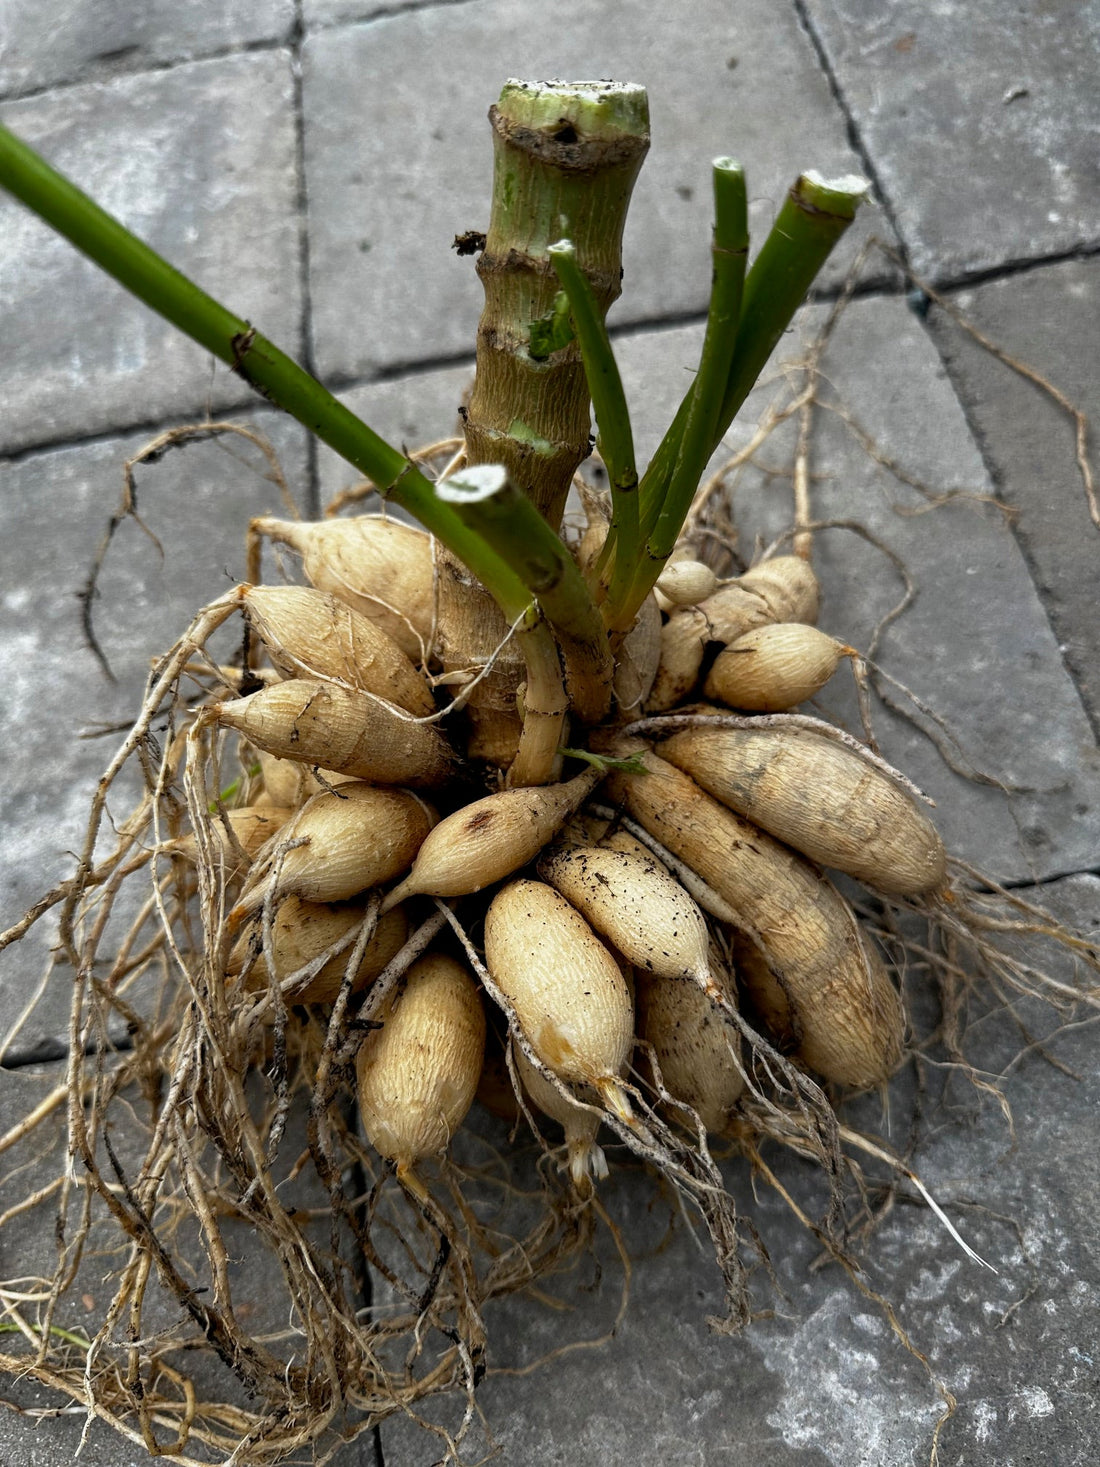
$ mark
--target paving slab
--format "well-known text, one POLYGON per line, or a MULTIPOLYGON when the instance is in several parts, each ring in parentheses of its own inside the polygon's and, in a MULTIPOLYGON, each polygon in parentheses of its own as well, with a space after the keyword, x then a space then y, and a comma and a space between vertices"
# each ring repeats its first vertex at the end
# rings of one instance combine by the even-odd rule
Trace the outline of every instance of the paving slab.
MULTIPOLYGON (((482 298, 471 261, 451 252, 453 235, 487 224, 491 182, 491 146, 486 114, 508 76, 611 77, 646 84, 650 93, 653 143, 636 189, 624 243, 624 294, 611 315, 616 323, 705 311, 710 281, 710 160, 734 152, 747 169, 751 227, 760 237, 798 171, 814 166, 827 174, 860 172, 840 114, 792 7, 756 3, 736 8, 711 0, 693 5, 690 25, 662 0, 635 0, 628 24, 612 23, 610 12, 578 0, 546 8, 480 0, 467 4, 419 9, 310 36, 303 50, 303 98, 310 215, 310 266, 315 354, 322 376, 363 377, 381 369, 471 352, 482 298)), ((823 278, 836 282, 862 235, 885 226, 870 208, 823 278)))
MULTIPOLYGON (((920 1142, 910 1163, 968 1242, 997 1273, 967 1258, 932 1214, 904 1189, 864 1251, 864 1283, 892 1303, 912 1345, 928 1357, 928 1372, 896 1336, 881 1304, 861 1293, 836 1265, 812 1270, 819 1246, 762 1179, 753 1193, 742 1162, 726 1164, 727 1183, 769 1248, 782 1292, 777 1298, 758 1277, 758 1306, 775 1310, 732 1339, 709 1333, 703 1317, 721 1307, 712 1262, 678 1217, 668 1238, 669 1204, 655 1199, 652 1180, 635 1171, 615 1172, 601 1193, 634 1258, 629 1308, 614 1337, 595 1351, 564 1352, 528 1374, 508 1374, 572 1340, 596 1337, 614 1321, 622 1278, 607 1249, 603 1279, 595 1286, 590 1272, 550 1285, 566 1309, 551 1310, 525 1298, 488 1316, 493 1353, 479 1400, 502 1467, 601 1467, 613 1461, 660 1467, 900 1467, 928 1461, 944 1402, 935 1381, 957 1396, 957 1409, 941 1430, 940 1462, 1088 1467, 1096 1458, 1100 1277, 1093 1213, 1100 1188, 1094 1145, 1094 1114, 1099 1095, 1093 1022, 1052 1040, 1057 1070, 1035 1050, 1011 1066, 1023 1042, 1003 1012, 974 1030, 978 1062, 995 1075, 1012 1066, 1003 1083, 1017 1123, 1014 1136, 997 1106, 958 1077, 928 1072, 920 1142)), ((902 1146, 915 1096, 903 1075, 892 1085, 889 1121, 878 1098, 847 1112, 848 1123, 902 1146)), ((1095 933, 1100 929, 1100 881, 1086 875, 1045 887, 1040 895, 1062 916, 1095 933)), ((402 1420, 382 1426, 384 1458, 403 1467, 430 1467, 439 1445, 402 1420)), ((809 1168, 768 1148, 767 1161, 801 1206, 818 1216, 824 1197, 809 1168)), ((1027 1016, 1048 1033, 1055 1019, 1027 1016)), ((866 1175, 878 1183, 886 1178, 871 1162, 866 1175)))
MULTIPOLYGON (((301 319, 296 154, 290 53, 275 51, 231 56, 47 93, 0 108, 4 122, 168 259, 290 351, 299 351, 301 319)), ((163 420, 169 415, 246 402, 251 395, 244 383, 115 284, 6 194, 0 200, 0 391, 6 408, 0 431, 0 452, 163 420)))
MULTIPOLYGON (((968 414, 1002 498, 1016 513, 1015 528, 1062 649, 1096 725, 1100 723, 1100 628, 1096 612, 1096 588, 1100 571, 1100 529, 1090 517, 1085 488, 1071 452, 1075 425, 1062 407, 992 356, 940 311, 934 309, 929 318, 930 328, 968 414)), ((1039 371, 1095 424, 1100 420, 1100 352, 1097 345, 1097 324, 1100 320, 1100 259, 1067 262, 1021 273, 952 296, 953 301, 979 329, 1016 359, 1039 371)), ((1089 442, 1093 476, 1098 476, 1095 430, 1089 442)))
POLYGON ((1064 253, 1100 242, 1100 113, 1094 80, 1100 45, 1100 11, 1091 0, 1027 0, 1007 6, 995 0, 943 0, 932 6, 914 0, 800 0, 827 55, 827 59, 917 270, 944 279, 1010 261, 1064 253))
MULTIPOLYGON (((91 1230, 79 1255, 74 1247, 85 1201, 83 1161, 72 1162, 73 1185, 63 1207, 57 1187, 32 1207, 10 1212, 63 1175, 68 1160, 64 1105, 56 1107, 26 1139, 6 1149, 0 1185, 0 1275, 21 1298, 5 1297, 5 1314, 14 1306, 32 1330, 40 1324, 44 1298, 62 1259, 72 1272, 52 1316, 53 1325, 69 1331, 78 1363, 80 1339, 90 1340, 103 1323, 129 1252, 127 1240, 94 1193, 90 1205, 91 1230)), ((26 1377, 0 1380, 0 1459, 6 1467, 49 1467, 76 1455, 97 1467, 132 1467, 155 1460, 151 1454, 98 1419, 88 1424, 84 1407, 63 1392, 26 1377)), ((227 1277, 235 1314, 241 1325, 275 1352, 294 1358, 293 1311, 277 1266, 260 1244, 250 1222, 223 1214, 219 1221, 228 1254, 227 1277)), ((314 1240, 323 1248, 328 1241, 327 1194, 308 1162, 292 1179, 285 1176, 306 1147, 306 1106, 294 1103, 275 1170, 282 1199, 290 1208, 314 1210, 314 1240)), ((193 1349, 166 1357, 168 1365, 187 1371, 200 1401, 222 1401, 248 1410, 256 1405, 243 1383, 213 1352, 193 1349)), ((0 1070, 0 1136, 65 1080, 62 1065, 0 1070)), ((141 1170, 150 1140, 148 1097, 130 1095, 131 1105, 118 1104, 113 1114, 111 1141, 125 1176, 132 1183, 141 1170)), ((190 1218, 171 1228, 167 1205, 155 1216, 159 1234, 185 1279, 209 1298, 213 1281, 197 1227, 190 1218)), ((142 1302, 143 1339, 193 1336, 180 1301, 153 1270, 142 1302)), ((335 1467, 374 1467, 374 1450, 370 1434, 343 1446, 335 1434, 322 1440, 335 1467)), ((124 1310, 100 1356, 117 1360, 128 1339, 128 1310, 124 1310)), ((0 1335, 0 1352, 27 1358, 28 1345, 9 1329, 0 1335)), ((193 1437, 187 1448, 191 1461, 219 1463, 226 1459, 193 1437)), ((155 1433, 162 1443, 172 1439, 172 1424, 162 1418, 155 1433)), ((104 1175, 112 1177, 110 1164, 102 1148, 98 1157, 104 1175)), ((131 1415, 130 1429, 141 1430, 131 1415)))
MULTIPOLYGON (((191 444, 135 471, 139 513, 165 554, 130 520, 120 526, 107 558, 93 614, 98 638, 118 681, 110 683, 82 638, 79 592, 122 492, 122 464, 153 437, 145 433, 25 456, 0 466, 0 587, 0 722, 10 749, 0 790, 0 815, 5 833, 0 919, 2 929, 69 871, 83 833, 90 794, 123 735, 119 732, 88 740, 80 736, 95 727, 124 728, 133 718, 151 659, 173 645, 198 609, 245 577, 244 533, 251 515, 285 512, 278 489, 266 476, 266 461, 253 445, 238 437, 191 444)), ((47 917, 39 940, 7 950, 0 964, 0 1036, 6 1035, 44 965, 51 929, 47 917)), ((304 430, 267 409, 235 417, 271 439, 292 485, 306 480, 304 430)), ((63 972, 56 971, 53 986, 18 1040, 24 1048, 67 1030, 69 995, 63 972)))
POLYGON ((0 11, 0 97, 9 95, 181 61, 248 44, 287 40, 294 21, 294 0, 224 0, 217 5, 179 5, 170 0, 21 0, 6 0, 0 11))

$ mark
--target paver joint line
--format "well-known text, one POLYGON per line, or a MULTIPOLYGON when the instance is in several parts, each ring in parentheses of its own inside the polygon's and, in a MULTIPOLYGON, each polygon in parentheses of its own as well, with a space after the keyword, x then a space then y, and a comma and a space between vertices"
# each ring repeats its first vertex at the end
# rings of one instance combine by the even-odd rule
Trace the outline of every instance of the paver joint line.
POLYGON ((410 3, 376 7, 359 15, 342 16, 332 20, 320 19, 306 24, 307 33, 313 35, 338 29, 361 26, 414 13, 435 10, 453 9, 480 2, 478 0, 409 0, 410 3))
MULTIPOLYGON (((312 301, 310 273, 310 217, 305 155, 305 127, 303 101, 302 47, 306 32, 303 16, 303 0, 294 0, 295 16, 289 43, 292 61, 293 103, 295 131, 295 164, 298 186, 297 209, 299 221, 299 283, 301 302, 300 338, 302 342, 302 363, 312 376, 317 376, 313 345, 312 301)), ((306 441, 307 465, 307 482, 302 488, 303 507, 306 518, 317 518, 321 511, 317 441, 310 433, 306 441)))
POLYGON ((941 280, 933 272, 928 282, 943 292, 969 289, 1017 275, 1025 275, 1044 268, 1096 258, 1100 253, 1100 241, 1071 249, 1034 256, 1012 258, 991 266, 958 272, 941 280))
POLYGON ((64 79, 24 89, 17 88, 0 93, 0 107, 8 104, 21 103, 66 92, 75 88, 93 85, 108 86, 117 79, 150 76, 180 70, 186 67, 250 54, 257 54, 286 49, 291 42, 291 32, 279 36, 245 41, 192 54, 173 57, 131 66, 114 66, 101 72, 93 70, 64 79))
MULTIPOLYGON (((368 375, 331 374, 324 383, 335 394, 357 391, 375 384, 395 382, 457 367, 475 367, 473 350, 387 365, 368 375)), ((1045 268, 1100 256, 1100 244, 1093 249, 1079 250, 1039 259, 1008 262, 1003 266, 943 281, 933 278, 927 282, 942 294, 952 294, 1016 275, 1034 273, 1045 268)), ((0 458, 0 464, 14 465, 33 455, 112 440, 120 434, 163 432, 164 420, 146 420, 119 423, 117 427, 80 436, 65 436, 28 443, 0 458)), ((705 313, 693 312, 641 319, 608 327, 612 341, 665 333, 705 323, 705 313)), ((910 283, 872 280, 857 285, 850 293, 851 300, 886 300, 907 295, 913 287, 910 283)), ((248 409, 252 404, 212 400, 209 406, 210 418, 230 416, 248 409)), ((832 304, 845 293, 842 284, 812 291, 807 304, 832 304)), ((311 310, 303 310, 303 330, 312 343, 311 310)), ((308 254, 303 263, 303 301, 308 297, 308 254)), ((312 350, 302 353, 302 364, 315 375, 312 350)), ((180 413, 179 420, 195 421, 194 414, 180 413)), ((310 490, 320 494, 314 477, 310 490)), ((311 453, 315 459, 314 439, 310 438, 311 453)), ((320 513, 319 499, 315 512, 320 513)))
POLYGON ((872 186, 872 196, 882 209, 891 228, 899 241, 900 251, 904 259, 908 258, 907 245, 874 159, 865 141, 818 30, 809 14, 804 0, 791 0, 795 14, 813 49, 832 96, 845 120, 847 139, 852 149, 860 159, 863 169, 872 186))

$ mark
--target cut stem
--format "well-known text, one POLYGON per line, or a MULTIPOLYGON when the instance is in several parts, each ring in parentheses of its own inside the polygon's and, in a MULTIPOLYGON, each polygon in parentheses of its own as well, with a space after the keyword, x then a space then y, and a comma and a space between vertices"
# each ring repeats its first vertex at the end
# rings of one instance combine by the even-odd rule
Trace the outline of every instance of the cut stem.
POLYGON ((647 95, 643 87, 602 82, 528 84, 509 80, 490 116, 494 137, 493 208, 478 271, 485 289, 485 305, 478 331, 476 378, 466 421, 468 463, 501 463, 554 529, 558 528, 573 473, 589 451, 589 395, 578 341, 560 339, 555 327, 558 281, 549 257, 550 246, 568 231, 602 319, 620 292, 622 231, 633 186, 649 144, 647 95))
POLYGON ((796 179, 746 279, 736 347, 710 450, 714 452, 837 242, 848 229, 869 187, 867 180, 851 175, 828 181, 812 170, 796 179))
POLYGON ((722 405, 735 354, 738 337, 749 240, 746 189, 743 169, 735 160, 720 157, 712 166, 715 218, 712 245, 712 283, 704 341, 697 376, 685 399, 683 423, 673 457, 671 441, 668 457, 672 464, 659 501, 655 485, 651 503, 657 511, 651 530, 648 525, 644 560, 631 566, 633 577, 629 592, 611 595, 611 628, 625 631, 671 554, 713 448, 722 405))
MULTIPOLYGON (((797 178, 744 282, 738 330, 731 363, 706 455, 708 459, 721 441, 831 251, 851 223, 868 187, 866 180, 852 175, 828 181, 812 170, 797 178)), ((648 541, 658 523, 677 463, 695 393, 692 384, 642 479, 640 489, 642 532, 648 541)), ((661 540, 667 544, 667 528, 661 540)))
POLYGON ((496 464, 469 467, 434 486, 438 497, 455 508, 460 517, 501 556, 535 597, 558 637, 565 664, 566 684, 576 715, 584 722, 596 722, 605 717, 610 705, 613 664, 602 621, 581 572, 562 541, 510 479, 506 469, 496 464))
MULTIPOLYGON (((580 350, 560 304, 557 278, 548 256, 549 246, 568 230, 603 313, 620 292, 622 230, 632 188, 648 146, 648 105, 644 88, 603 82, 531 83, 509 81, 490 112, 494 151, 493 201, 485 245, 478 267, 486 299, 478 330, 476 378, 464 421, 468 465, 501 464, 554 531, 558 529, 574 471, 590 449, 589 397, 580 350)), ((522 670, 512 657, 495 655, 505 631, 491 604, 444 555, 439 557, 439 630, 445 668, 493 663, 492 672, 473 692, 468 705, 472 750, 498 764, 508 764, 514 744, 516 698, 522 670)), ((530 683, 523 704, 530 721, 530 683)))

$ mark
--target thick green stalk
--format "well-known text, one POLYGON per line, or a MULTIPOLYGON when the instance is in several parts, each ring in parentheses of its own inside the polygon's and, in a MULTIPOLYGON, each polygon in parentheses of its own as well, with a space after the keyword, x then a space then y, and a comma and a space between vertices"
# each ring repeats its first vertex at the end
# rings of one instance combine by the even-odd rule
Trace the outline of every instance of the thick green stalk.
POLYGON ((485 289, 485 305, 478 332, 477 373, 466 422, 468 463, 502 463, 554 529, 558 527, 573 474, 589 450, 589 395, 578 341, 560 339, 560 319, 555 308, 558 285, 548 248, 566 232, 574 243, 577 261, 591 285, 601 319, 620 292, 622 231, 633 186, 648 146, 648 105, 644 88, 600 82, 529 84, 509 81, 490 113, 494 136, 493 202, 486 244, 477 268, 485 289))
POLYGON ((237 373, 270 402, 289 413, 373 481, 380 493, 408 510, 462 560, 494 594, 510 622, 520 616, 530 599, 521 582, 451 509, 437 500, 431 482, 405 456, 388 444, 286 354, 174 268, 8 130, 0 126, 0 183, 126 288, 237 373))
POLYGON ((597 425, 597 444, 608 473, 612 499, 612 518, 606 553, 614 553, 614 568, 609 595, 613 605, 620 590, 629 585, 639 546, 638 479, 629 411, 618 367, 603 318, 588 280, 577 264, 575 248, 568 239, 551 246, 549 256, 568 299, 597 425))
POLYGON ((713 164, 715 222, 712 243, 712 279, 708 316, 698 372, 687 396, 684 422, 664 497, 645 543, 644 556, 634 558, 626 591, 611 595, 609 625, 612 630, 626 631, 671 554, 711 453, 738 335, 749 240, 744 170, 733 159, 721 158, 713 164))
MULTIPOLYGON (((589 396, 579 349, 561 307, 556 277, 548 256, 548 247, 568 230, 576 245, 578 257, 604 313, 620 290, 622 229, 630 194, 648 144, 648 113, 645 89, 608 83, 507 83, 490 115, 494 146, 493 202, 486 241, 478 266, 486 297, 478 332, 476 380, 465 416, 466 457, 469 465, 500 464, 556 532, 574 472, 589 450, 589 396)), ((439 557, 439 628, 445 668, 488 667, 469 700, 470 747, 476 755, 507 765, 514 738, 518 687, 524 671, 503 639, 503 627, 477 586, 466 583, 448 555, 439 557)), ((523 699, 526 725, 532 721, 530 685, 523 699)))
POLYGON ((583 722, 594 723, 606 716, 610 703, 613 663, 601 618, 581 572, 564 544, 522 492, 512 484, 505 467, 481 464, 461 471, 434 486, 437 494, 510 565, 531 592, 556 633, 564 658, 566 685, 575 712, 583 722))

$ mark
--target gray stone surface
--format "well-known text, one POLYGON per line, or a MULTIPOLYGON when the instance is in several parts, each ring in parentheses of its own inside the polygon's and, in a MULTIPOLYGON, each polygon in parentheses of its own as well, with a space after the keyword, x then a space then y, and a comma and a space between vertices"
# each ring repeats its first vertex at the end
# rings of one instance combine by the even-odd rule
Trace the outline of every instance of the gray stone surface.
MULTIPOLYGON (((36 1190, 56 1181, 68 1162, 64 1106, 55 1109, 28 1138, 6 1149, 0 1181, 0 1278, 19 1281, 20 1299, 5 1298, 5 1315, 14 1304, 26 1325, 37 1327, 53 1275, 63 1258, 72 1275, 52 1315, 54 1325, 86 1340, 100 1327, 127 1257, 127 1243, 98 1197, 91 1197, 91 1229, 80 1253, 74 1248, 85 1202, 83 1160, 73 1162, 74 1182, 62 1211, 57 1190, 32 1208, 13 1212, 36 1190)), ((23 1376, 3 1379, 0 1421, 0 1461, 7 1467, 50 1467, 75 1455, 97 1467, 131 1467, 154 1460, 140 1442, 123 1438, 99 1419, 88 1422, 84 1406, 64 1393, 23 1376)), ((255 1230, 241 1219, 219 1218, 228 1256, 227 1277, 237 1320, 275 1351, 294 1358, 292 1311, 276 1262, 256 1244, 255 1230)), ((0 1071, 0 1133, 52 1092, 64 1077, 63 1066, 50 1065, 0 1071)), ((254 1409, 255 1402, 235 1374, 211 1351, 166 1357, 191 1373, 199 1398, 254 1409)), ((150 1136, 148 1106, 136 1096, 132 1108, 120 1103, 113 1112, 111 1142, 126 1178, 132 1183, 141 1170, 150 1136)), ((189 1335, 183 1307, 154 1270, 144 1294, 142 1320, 148 1340, 168 1333, 189 1335)), ((178 1231, 164 1229, 161 1234, 183 1276, 209 1299, 213 1279, 195 1225, 185 1220, 178 1231)), ((329 1198, 307 1165, 295 1179, 281 1183, 280 1194, 289 1207, 316 1209, 315 1236, 322 1247, 329 1231, 323 1210, 329 1198)), ((334 1434, 321 1439, 335 1467, 375 1467, 374 1449, 370 1434, 344 1446, 334 1434)), ((294 1107, 274 1174, 286 1173, 306 1147, 305 1106, 294 1107)), ((117 1359, 127 1340, 128 1309, 114 1329, 104 1353, 117 1359)), ((192 1436, 187 1448, 190 1461, 225 1461, 192 1436)), ((0 1352, 27 1357, 23 1339, 0 1333, 0 1352)), ((167 1420, 160 1420, 156 1435, 163 1444, 175 1434, 167 1420)), ((101 1174, 114 1180, 110 1164, 100 1147, 101 1174)))
MULTIPOLYGON (((667 1202, 655 1201, 652 1182, 636 1171, 623 1173, 602 1193, 635 1259, 629 1309, 617 1335, 598 1350, 566 1353, 524 1377, 490 1373, 478 1397, 504 1466, 601 1467, 614 1461, 668 1467, 901 1467, 928 1462, 943 1401, 931 1377, 893 1333, 882 1309, 833 1265, 814 1271, 817 1245, 762 1179, 752 1194, 743 1161, 725 1169, 743 1212, 758 1225, 784 1293, 778 1298, 757 1278, 757 1306, 776 1311, 733 1339, 710 1335, 703 1318, 721 1306, 713 1265, 679 1217, 666 1240, 667 1202)), ((1092 1120, 1100 1097, 1094 1062, 1094 1022, 1054 1039, 1049 1054, 1073 1076, 1033 1051, 1013 1066, 1023 1042, 1003 1012, 974 1028, 976 1062, 1003 1080, 1016 1125, 1015 1138, 995 1102, 960 1077, 928 1072, 920 1144, 910 1163, 967 1241, 997 1272, 970 1261, 907 1187, 866 1248, 864 1281, 896 1307, 899 1323, 959 1405, 941 1431, 941 1463, 1088 1467, 1095 1461, 1100 1337, 1100 1265, 1094 1221, 1100 1190, 1092 1120)), ((569 1309, 555 1312, 522 1299, 489 1319, 498 1332, 492 1364, 527 1363, 570 1341, 595 1337, 614 1320, 622 1277, 604 1250, 606 1272, 595 1293, 588 1270, 552 1288, 569 1309)), ((912 1084, 904 1075, 892 1085, 889 1117, 869 1098, 847 1112, 848 1123, 902 1147, 913 1103, 912 1084)), ((1100 931, 1100 881, 1081 876, 1044 889, 1042 899, 1089 931, 1100 931)), ((385 1461, 404 1467, 428 1467, 438 1456, 437 1444, 403 1421, 382 1427, 385 1461)), ((769 1147, 766 1159, 801 1205, 816 1217, 824 1203, 820 1184, 807 1168, 769 1147)), ((1054 1018, 1027 1011, 1034 1032, 1050 1032, 1054 1018)), ((867 1178, 887 1181, 882 1164, 864 1160, 867 1178)))
POLYGON ((234 46, 287 39, 294 20, 294 0, 223 0, 217 5, 181 5, 169 0, 33 0, 2 0, 0 7, 0 95, 21 94, 44 87, 196 58, 234 46))
MULTIPOLYGON (((1072 457, 1075 426, 1062 407, 982 349, 941 312, 933 311, 930 320, 933 336, 966 408, 1002 497, 1017 512, 1015 527, 1064 653, 1096 725, 1100 718, 1100 624, 1097 617, 1096 587, 1100 573, 1100 538, 1090 518, 1084 485, 1072 457)), ((1095 423, 1100 419, 1100 381, 1097 324, 1100 319, 1100 261, 1088 259, 1012 276, 960 294, 954 300, 973 323, 1013 356, 1037 370, 1095 423)), ((1097 475, 1095 429, 1090 440, 1094 479, 1097 475)))
MULTIPOLYGON (((644 455, 697 361, 698 331, 667 330, 706 303, 707 160, 732 148, 748 162, 757 234, 797 167, 852 168, 844 105, 896 210, 916 264, 941 276, 1098 243, 1092 4, 1033 0, 1013 8, 810 0, 785 5, 603 6, 472 0, 444 3, 303 0, 308 197, 297 190, 292 55, 271 48, 286 36, 287 0, 203 0, 181 7, 0 1, 0 89, 83 82, 4 106, 2 115, 152 241, 291 350, 300 349, 299 228, 311 246, 314 328, 321 368, 346 384, 386 366, 388 381, 351 383, 347 398, 377 429, 411 444, 449 432, 468 374, 481 287, 448 247, 454 231, 485 223, 490 173, 486 108, 507 74, 631 75, 651 86, 655 136, 628 231, 626 295, 611 319, 636 326, 619 343, 644 455), (835 99, 800 20, 815 25, 839 85, 835 99), (238 47, 243 53, 180 66, 177 57, 238 47), (442 362, 445 370, 394 375, 401 364, 442 362)), ((1014 880, 1097 866, 1097 748, 1072 680, 1095 706, 1095 532, 1083 518, 1067 425, 1057 412, 931 317, 931 337, 892 299, 851 307, 826 362, 838 395, 891 455, 934 486, 997 492, 1020 513, 1012 534, 994 509, 963 501, 906 519, 918 496, 876 470, 836 417, 822 418, 813 502, 821 515, 858 515, 912 563, 921 598, 886 638, 880 659, 948 716, 972 758, 1029 791, 1007 796, 948 776, 928 743, 890 715, 878 718, 886 750, 940 801, 937 816, 952 846, 1014 880)), ((279 506, 273 488, 210 445, 173 455, 138 478, 143 511, 170 551, 164 568, 133 525, 124 525, 110 559, 97 621, 125 687, 109 689, 80 644, 74 592, 117 494, 127 429, 246 399, 244 389, 8 204, 0 203, 0 450, 46 447, 0 463, 0 717, 11 753, 1 783, 0 923, 62 871, 110 741, 77 742, 79 727, 128 713, 148 655, 171 640, 194 608, 240 576, 244 518, 279 506)), ((632 1305, 618 1337, 599 1351, 566 1354, 526 1378, 490 1374, 480 1395, 504 1465, 638 1463, 638 1467, 903 1467, 928 1460, 941 1398, 876 1310, 836 1269, 810 1272, 815 1250, 779 1200, 730 1166, 731 1183, 771 1246, 785 1295, 758 1294, 777 1313, 735 1341, 711 1337, 702 1320, 720 1304, 713 1266, 680 1225, 664 1244, 667 1207, 640 1173, 620 1173, 606 1197, 636 1256, 632 1305)), ((930 1069, 917 1169, 997 1276, 966 1261, 927 1211, 899 1203, 868 1248, 868 1282, 883 1291, 960 1404, 940 1440, 944 1467, 1091 1467, 1099 1431, 1094 1028, 1069 1028, 1050 1049, 1080 1080, 1032 1053, 1009 1067, 1023 1040, 993 1018, 973 1029, 976 1062, 1005 1077, 1018 1134, 958 1076, 930 1069)), ((1046 266, 964 297, 977 319, 1095 412, 1094 262, 1046 266)), ((496 1312, 494 1366, 598 1334, 614 1319, 619 1281, 611 1249, 601 1290, 560 1280, 568 1314, 522 1301, 496 1312)), ((827 628, 861 644, 895 584, 879 553, 837 529, 819 535, 827 628)), ((776 436, 736 488, 744 550, 788 521, 791 442, 776 436)), ((75 1455, 82 1418, 21 1419, 0 1413, 2 1467, 36 1467, 75 1455)), ((0 1045, 42 966, 46 936, 0 966, 0 1045)), ((0 1228, 0 1273, 50 1266, 52 1230, 0 1228)), ((1085 927, 1100 920, 1099 883, 1083 875, 1043 891, 1085 927)), ((424 1467, 440 1458, 440 1442, 391 1427, 384 1443, 389 1467, 424 1467)), ((132 1467, 147 1454, 95 1428, 83 1455, 95 1467, 132 1467)), ((29 1070, 0 1073, 0 1135, 26 1105, 38 1081, 29 1070)), ((25 1044, 64 1029, 69 993, 55 986, 19 1039, 25 1044)), ((305 481, 306 457, 298 430, 263 413, 294 481, 305 481)), ((815 1179, 799 1163, 768 1155, 800 1202, 821 1203, 815 1179)), ((904 1076, 892 1088, 888 1136, 904 1145, 913 1088, 904 1076)), ((324 449, 317 460, 326 496, 354 477, 324 449)), ((53 1404, 28 1384, 3 1383, 0 1394, 27 1407, 53 1404)), ((887 1133, 877 1099, 852 1108, 853 1123, 887 1133)), ((34 1181, 4 1155, 0 1187, 34 1181)), ((1051 1016, 1023 1010, 1031 1036, 1048 1032, 1051 1016)), ((369 1439, 336 1461, 375 1462, 369 1439)))
POLYGON ((307 29, 366 21, 407 9, 411 9, 477 3, 477 0, 300 0, 304 24, 307 29))
POLYGON ((917 270, 943 278, 1012 261, 1068 251, 1100 242, 1100 113, 1094 79, 1100 46, 1100 11, 1091 0, 1025 0, 1008 6, 995 0, 946 0, 932 6, 909 0, 804 0, 804 7, 822 41, 841 94, 875 169, 917 270))
MULTIPOLYGON (((170 647, 199 609, 245 576, 244 535, 250 515, 282 512, 280 493, 266 477, 266 462, 254 446, 237 437, 192 444, 135 470, 139 513, 164 547, 164 558, 132 520, 120 526, 107 558, 94 613, 98 637, 118 680, 111 685, 82 639, 78 593, 122 491, 122 464, 153 436, 137 435, 24 456, 0 469, 5 491, 0 498, 0 718, 9 752, 0 791, 0 821, 5 833, 0 892, 0 929, 17 919, 33 900, 68 873, 85 826, 88 797, 123 736, 120 731, 87 741, 80 735, 98 726, 129 726, 152 658, 170 647)), ((43 967, 51 924, 47 917, 39 940, 7 951, 0 962, 0 1047, 43 967)), ((305 478, 304 432, 274 412, 236 416, 271 438, 292 486, 305 478)), ((60 970, 46 998, 18 1038, 25 1047, 68 1028, 69 995, 60 970)))
MULTIPOLYGON (((290 59, 286 51, 234 56, 72 88, 3 106, 2 119, 130 228, 237 313, 244 315, 290 352, 298 351, 301 316, 298 262, 297 187, 290 59)), ((7 194, 0 201, 0 391, 5 403, 0 452, 143 423, 249 400, 250 389, 159 317, 136 302, 7 194)))
MULTIPOLYGON (((312 225, 310 262, 315 354, 323 376, 363 376, 381 367, 443 359, 470 350, 482 299, 471 259, 460 259, 449 249, 454 234, 486 225, 491 185, 487 108, 508 76, 611 76, 649 86, 653 143, 636 188, 624 243, 624 294, 612 311, 615 324, 705 310, 709 288, 710 162, 716 155, 734 152, 746 166, 754 232, 767 228, 784 191, 802 168, 815 167, 828 174, 860 172, 838 111, 792 10, 767 4, 732 10, 720 0, 696 4, 688 27, 681 12, 659 0, 637 0, 629 24, 609 26, 606 11, 577 0, 549 8, 479 0, 471 4, 417 9, 369 24, 321 32, 303 50, 307 175, 312 225)), ((835 281, 856 245, 849 239, 826 277, 835 281)), ((855 236, 883 225, 869 209, 855 236)))

